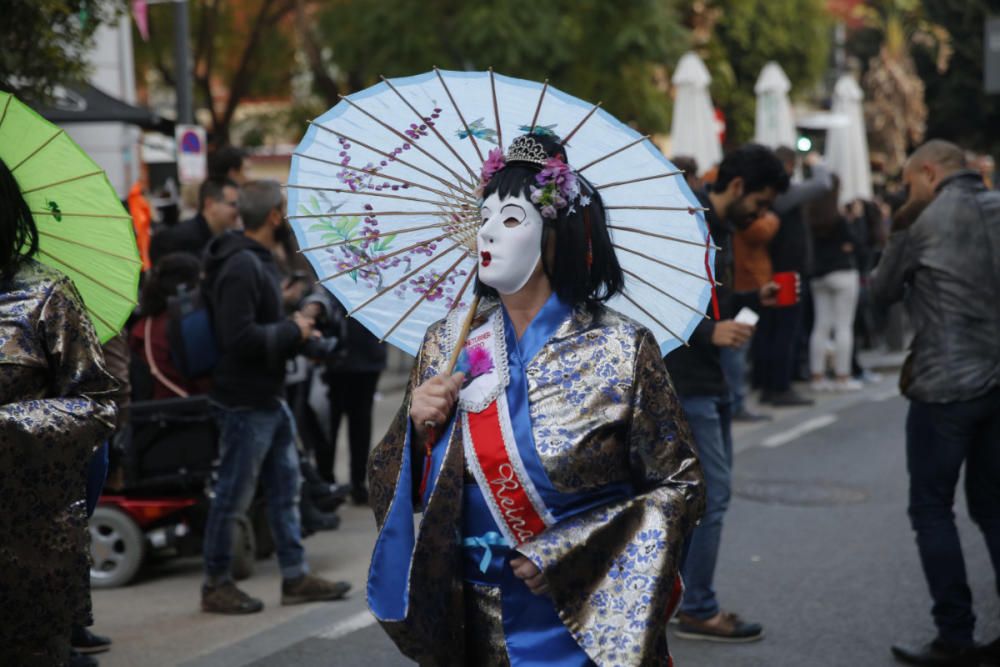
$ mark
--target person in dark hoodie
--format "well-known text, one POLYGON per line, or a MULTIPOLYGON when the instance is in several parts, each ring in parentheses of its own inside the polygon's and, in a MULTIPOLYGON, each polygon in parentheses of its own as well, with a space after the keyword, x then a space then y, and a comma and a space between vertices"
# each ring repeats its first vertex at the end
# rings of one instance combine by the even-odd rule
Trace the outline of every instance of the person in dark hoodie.
POLYGON ((732 294, 734 272, 731 239, 734 230, 746 229, 769 208, 776 196, 788 187, 788 177, 777 157, 768 149, 759 145, 749 144, 726 154, 710 193, 699 193, 713 241, 720 247, 715 256, 714 278, 720 283, 708 311, 715 319, 702 320, 694 331, 687 346, 676 349, 665 358, 666 366, 693 434, 705 478, 706 508, 701 521, 691 534, 681 571, 685 586, 676 634, 681 638, 736 642, 756 641, 764 636, 760 624, 745 621, 733 613, 721 610, 712 585, 719 550, 723 516, 728 506, 731 488, 732 446, 730 393, 724 376, 720 355, 721 348, 740 348, 753 336, 753 327, 732 319, 742 305, 758 311, 775 303, 777 286, 770 282, 755 292, 732 294))
POLYGON ((220 461, 212 504, 207 518, 204 542, 206 576, 201 598, 202 611, 231 614, 253 613, 263 609, 263 603, 237 588, 230 577, 234 518, 248 509, 260 478, 265 489, 282 577, 282 605, 343 598, 351 586, 345 582, 330 582, 310 574, 301 541, 301 528, 297 502, 300 484, 299 461, 295 443, 293 418, 284 397, 285 364, 313 333, 313 320, 296 311, 290 319, 284 315, 281 276, 271 252, 292 232, 283 213, 285 202, 279 183, 270 180, 247 183, 240 196, 239 207, 244 226, 243 233, 231 231, 211 241, 206 252, 204 290, 211 306, 220 357, 214 372, 211 396, 219 404, 218 417, 220 432, 220 461))

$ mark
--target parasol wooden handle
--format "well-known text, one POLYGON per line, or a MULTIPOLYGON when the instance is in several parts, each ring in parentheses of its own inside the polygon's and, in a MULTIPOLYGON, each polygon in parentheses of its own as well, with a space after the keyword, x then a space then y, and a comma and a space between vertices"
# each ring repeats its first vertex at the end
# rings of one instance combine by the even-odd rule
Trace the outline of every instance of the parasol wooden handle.
MULTIPOLYGON (((479 305, 479 295, 475 295, 469 311, 451 354, 445 373, 450 376, 453 372, 457 363, 458 357, 464 345, 469 333, 479 305)), ((429 478, 431 463, 432 448, 438 437, 437 429, 438 423, 431 421, 427 421, 423 424, 428 430, 425 437, 425 457, 423 473, 419 488, 419 496, 423 497, 429 478)))

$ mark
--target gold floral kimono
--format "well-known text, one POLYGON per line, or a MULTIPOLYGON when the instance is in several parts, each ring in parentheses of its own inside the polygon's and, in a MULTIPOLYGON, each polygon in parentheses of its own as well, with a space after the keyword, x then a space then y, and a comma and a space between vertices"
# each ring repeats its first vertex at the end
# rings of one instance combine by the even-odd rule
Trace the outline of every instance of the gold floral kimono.
POLYGON ((68 648, 70 624, 82 622, 89 613, 89 556, 85 499, 87 466, 93 452, 115 427, 115 408, 111 399, 116 383, 105 369, 99 341, 75 287, 65 275, 31 260, 9 282, 0 281, 0 647, 10 664, 58 664, 56 656, 68 648), (29 657, 30 649, 48 645, 49 659, 29 657))
MULTIPOLYGON (((520 522, 505 526, 501 510, 505 499, 488 498, 494 482, 472 441, 479 438, 473 412, 482 408, 462 401, 434 448, 429 481, 422 497, 417 489, 425 456, 410 444, 409 396, 414 387, 444 370, 460 326, 460 314, 431 326, 420 350, 403 405, 383 441, 373 450, 369 465, 371 502, 380 531, 369 574, 368 605, 403 653, 425 665, 668 665, 670 660, 666 639, 668 608, 678 600, 677 574, 683 541, 701 514, 704 501, 703 479, 690 434, 652 334, 635 322, 604 308, 597 315, 567 306, 553 295, 519 340, 503 308, 496 301, 481 306, 463 354, 499 378, 500 390, 485 397, 501 407, 504 448, 516 449, 517 467, 545 525, 534 534, 518 534, 520 522), (533 596, 511 575, 509 561, 514 548, 542 570, 549 589, 548 597, 533 596), (496 358, 469 346, 488 337, 494 326, 496 358), (521 611, 542 604, 557 627, 545 627, 545 616, 521 611), (412 513, 422 511, 417 527, 412 513)), ((479 373, 466 364, 466 386, 479 373)))

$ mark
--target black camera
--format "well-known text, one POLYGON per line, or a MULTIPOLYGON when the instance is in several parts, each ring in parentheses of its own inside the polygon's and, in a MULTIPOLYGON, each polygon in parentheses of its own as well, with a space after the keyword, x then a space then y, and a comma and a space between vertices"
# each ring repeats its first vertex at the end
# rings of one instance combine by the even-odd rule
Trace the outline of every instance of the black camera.
POLYGON ((319 361, 326 361, 332 359, 337 356, 338 347, 340 342, 339 338, 335 336, 325 336, 316 338, 310 338, 304 342, 300 350, 301 354, 311 359, 319 361))

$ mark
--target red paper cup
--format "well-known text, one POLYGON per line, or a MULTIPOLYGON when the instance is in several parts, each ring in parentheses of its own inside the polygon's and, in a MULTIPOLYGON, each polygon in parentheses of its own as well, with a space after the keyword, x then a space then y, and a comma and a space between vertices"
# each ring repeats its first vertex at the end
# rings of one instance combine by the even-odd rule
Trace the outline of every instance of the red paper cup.
POLYGON ((772 279, 779 287, 776 306, 792 306, 799 302, 799 276, 797 272, 790 271, 788 272, 781 272, 773 274, 772 279))

